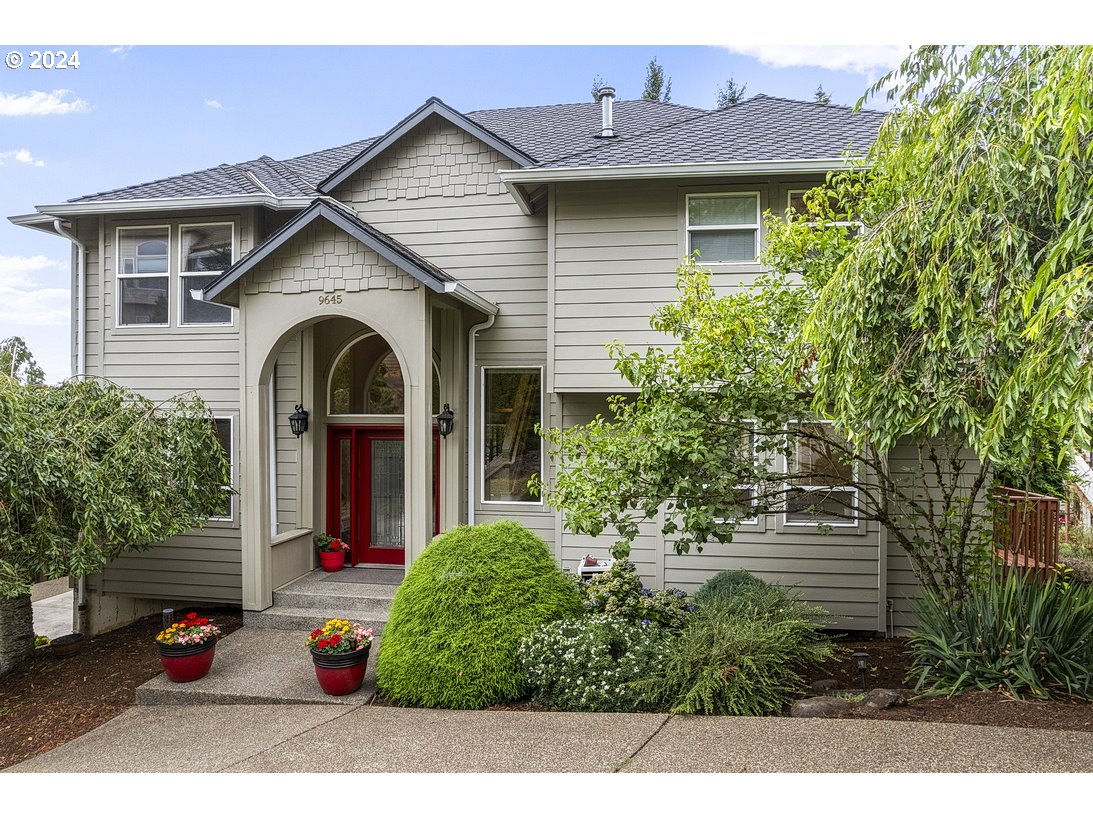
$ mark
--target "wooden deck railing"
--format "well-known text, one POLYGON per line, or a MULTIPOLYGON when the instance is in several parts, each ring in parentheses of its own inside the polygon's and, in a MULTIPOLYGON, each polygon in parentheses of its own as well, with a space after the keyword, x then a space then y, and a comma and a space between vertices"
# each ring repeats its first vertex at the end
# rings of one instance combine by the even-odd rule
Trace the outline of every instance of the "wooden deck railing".
POLYGON ((1059 557, 1060 499, 1006 487, 998 487, 995 492, 997 507, 994 525, 995 553, 1003 560, 1003 573, 1016 569, 1031 576, 1046 579, 1050 577, 1059 557))

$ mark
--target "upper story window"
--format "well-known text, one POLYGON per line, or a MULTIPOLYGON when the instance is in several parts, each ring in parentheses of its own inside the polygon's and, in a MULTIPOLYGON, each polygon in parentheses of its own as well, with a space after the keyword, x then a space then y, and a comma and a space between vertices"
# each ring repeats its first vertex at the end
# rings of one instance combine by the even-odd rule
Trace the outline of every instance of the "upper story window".
POLYGON ((758 259, 760 222, 760 198, 758 193, 742 193, 708 194, 691 194, 686 197, 687 209, 686 219, 688 236, 688 253, 697 252, 700 264, 737 263, 753 263, 758 259))
POLYGON ((193 292, 203 289, 234 261, 235 244, 233 223, 181 225, 177 230, 167 226, 119 228, 117 232, 118 265, 117 276, 117 326, 168 326, 171 322, 172 298, 172 276, 176 276, 179 295, 178 321, 180 325, 232 325, 232 313, 229 307, 204 302, 193 297, 193 292))
POLYGON ((169 246, 170 230, 166 226, 165 227, 123 229, 118 232, 119 263, 118 276, 118 325, 153 325, 164 326, 169 323, 169 246))
POLYGON ((232 223, 182 226, 180 230, 181 236, 180 261, 180 284, 181 324, 232 324, 231 309, 225 306, 194 299, 193 291, 200 290, 212 283, 220 273, 232 264, 234 241, 232 223))
MULTIPOLYGON (((794 214, 805 214, 809 211, 804 199, 807 190, 789 190, 787 200, 787 209, 794 214)), ((848 215, 846 219, 830 222, 834 226, 845 227, 847 237, 852 237, 861 232, 863 224, 859 219, 848 215)), ((833 198, 831 202, 833 208, 838 208, 837 201, 833 198)), ((815 225, 820 223, 813 218, 808 224, 815 225)))

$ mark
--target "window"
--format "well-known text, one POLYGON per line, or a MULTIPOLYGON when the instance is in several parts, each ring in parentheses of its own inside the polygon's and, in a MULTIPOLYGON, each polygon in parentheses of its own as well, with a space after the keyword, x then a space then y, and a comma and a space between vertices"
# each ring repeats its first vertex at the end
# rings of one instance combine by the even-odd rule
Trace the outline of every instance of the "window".
POLYGON ((697 251, 700 263, 742 263, 755 262, 758 258, 760 218, 758 193, 734 193, 730 194, 693 194, 686 197, 687 209, 688 253, 697 251))
POLYGON ((541 368, 483 368, 483 502, 542 503, 528 490, 528 481, 532 476, 541 474, 542 456, 542 441, 534 429, 542 419, 541 368))
MULTIPOLYGON (((803 189, 801 190, 789 190, 787 198, 787 209, 798 214, 802 214, 807 212, 807 208, 804 202, 804 196, 808 191, 803 189)), ((830 223, 836 226, 846 227, 846 234, 848 238, 857 235, 863 229, 863 223, 859 220, 855 218, 844 221, 837 221, 830 223)), ((833 207, 837 207, 837 201, 833 197, 831 201, 833 207)), ((816 224, 816 221, 810 221, 810 224, 816 224)))
POLYGON ((840 440, 833 436, 830 425, 814 423, 793 425, 800 435, 792 435, 792 450, 787 472, 791 475, 786 497, 785 523, 795 525, 822 524, 834 526, 856 526, 857 490, 849 485, 854 479, 854 465, 848 455, 832 443, 840 440))
POLYGON ((405 386, 398 358, 384 339, 377 334, 372 333, 355 341, 341 353, 331 372, 328 414, 335 415, 348 414, 403 415, 405 386))
MULTIPOLYGON (((233 452, 232 418, 213 418, 215 426, 216 436, 223 450, 231 468, 230 474, 234 475, 233 452)), ((222 501, 223 505, 218 514, 213 516, 211 520, 231 521, 233 517, 233 496, 231 485, 222 487, 225 491, 222 501)))
POLYGON ((169 320, 169 253, 170 230, 167 226, 166 227, 123 229, 118 231, 118 253, 120 261, 118 272, 118 325, 167 325, 169 320))
POLYGON ((220 273, 232 264, 234 241, 232 223, 182 226, 180 230, 180 264, 179 271, 181 315, 180 321, 182 325, 203 324, 232 324, 232 314, 229 307, 194 299, 191 291, 203 289, 214 281, 220 273))

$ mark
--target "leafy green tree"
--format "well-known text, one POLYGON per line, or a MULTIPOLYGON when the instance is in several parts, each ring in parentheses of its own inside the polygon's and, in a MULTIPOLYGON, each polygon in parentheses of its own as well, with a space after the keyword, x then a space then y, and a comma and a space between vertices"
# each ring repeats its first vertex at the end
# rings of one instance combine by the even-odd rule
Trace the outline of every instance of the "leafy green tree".
POLYGON ((672 83, 671 78, 666 78, 663 68, 654 57, 648 64, 644 87, 641 99, 646 100, 664 102, 669 102, 671 98, 671 89, 672 83))
POLYGON ((23 339, 17 335, 0 341, 0 373, 25 384, 44 384, 44 372, 40 367, 23 339))
POLYGON ((771 511, 800 511, 802 505, 838 517, 841 486, 855 490, 858 517, 880 521, 904 549, 921 584, 948 604, 960 603, 987 565, 990 517, 983 514, 995 458, 1030 469, 1045 429, 1063 454, 1073 438, 1088 442, 1093 390, 1093 277, 1089 276, 1093 190, 1093 47, 921 48, 872 90, 888 87, 900 106, 882 128, 864 169, 838 175, 805 197, 809 212, 769 221, 766 261, 774 271, 753 287, 718 296, 704 273, 688 263, 680 271, 680 298, 654 315, 653 327, 674 336, 678 346, 641 355, 612 346, 617 369, 637 390, 636 396, 611 400, 613 418, 546 433, 561 470, 547 497, 575 531, 595 535, 612 526, 620 536, 617 553, 626 553, 640 522, 664 513, 662 530, 682 552, 711 540, 728 541, 740 520, 771 511), (792 423, 805 418, 831 421, 830 425, 792 423), (818 485, 832 487, 819 493, 800 490, 818 485))
POLYGON ((716 109, 725 109, 740 102, 743 98, 747 88, 747 83, 737 84, 731 76, 723 88, 718 84, 716 109))
POLYGON ((824 105, 827 105, 831 103, 831 96, 823 88, 821 83, 817 88, 814 94, 814 102, 824 105))
MULTIPOLYGON (((0 608, 0 625, 8 626, 30 616, 29 589, 36 580, 93 574, 125 551, 145 549, 159 541, 200 525, 222 508, 225 488, 231 482, 228 463, 215 435, 213 419, 197 397, 181 397, 158 403, 119 386, 98 380, 72 380, 55 387, 22 384, 0 374, 0 608)), ((18 628, 0 636, 4 656, 16 658, 32 648, 32 633, 18 628)))

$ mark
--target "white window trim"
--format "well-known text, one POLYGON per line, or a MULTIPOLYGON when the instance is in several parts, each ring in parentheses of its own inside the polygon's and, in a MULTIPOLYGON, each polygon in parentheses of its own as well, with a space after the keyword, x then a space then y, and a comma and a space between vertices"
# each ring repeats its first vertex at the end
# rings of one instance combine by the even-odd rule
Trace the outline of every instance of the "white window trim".
MULTIPOLYGON (((757 464, 756 439, 758 423, 752 419, 745 419, 742 423, 750 425, 752 431, 751 436, 751 457, 753 465, 757 464)), ((753 510, 757 507, 755 501, 758 494, 758 486, 754 484, 738 484, 734 486, 735 490, 752 490, 752 500, 750 505, 753 510)), ((758 513, 749 518, 737 520, 737 526, 743 526, 745 525, 752 526, 759 524, 760 520, 758 513)), ((720 525, 726 523, 726 518, 714 518, 714 522, 720 525)))
MULTIPOLYGON (((485 466, 484 459, 486 443, 485 425, 489 410, 485 402, 485 383, 487 370, 531 371, 536 369, 539 373, 540 385, 539 393, 540 401, 540 424, 545 420, 545 390, 544 369, 543 365, 484 365, 480 367, 479 396, 480 418, 473 421, 481 424, 477 453, 475 453, 479 487, 479 503, 484 506, 512 506, 525 508, 530 507, 543 508, 544 500, 541 496, 538 501, 499 500, 485 500, 485 466)), ((545 458, 545 441, 539 436, 540 466, 538 476, 543 478, 545 458)))
POLYGON ((232 264, 239 260, 238 232, 234 221, 181 223, 177 226, 178 238, 177 244, 178 272, 178 284, 179 294, 177 314, 178 327, 232 327, 235 323, 235 309, 226 305, 220 305, 229 311, 229 322, 187 322, 183 321, 186 285, 187 279, 193 276, 207 276, 216 271, 185 271, 183 261, 183 243, 182 238, 186 228, 210 227, 224 225, 229 226, 231 230, 232 264))
POLYGON ((733 231, 740 232, 753 231, 753 258, 746 260, 708 260, 698 257, 698 263, 704 266, 754 265, 759 263, 762 221, 761 206, 761 194, 757 191, 750 190, 744 191, 693 192, 685 194, 684 228, 687 239, 687 257, 693 253, 691 235, 695 232, 733 231), (756 220, 754 224, 708 225, 694 226, 690 225, 690 203, 692 198, 743 198, 754 197, 756 220))
POLYGON ((171 255, 172 227, 169 223, 155 225, 134 225, 116 226, 114 251, 115 261, 115 328, 136 328, 170 327, 170 300, 172 287, 171 282, 171 255), (163 323, 124 323, 121 319, 123 304, 121 281, 127 279, 143 279, 146 278, 167 278, 168 321, 163 323), (167 230, 167 271, 162 274, 152 274, 124 273, 121 246, 121 233, 127 231, 157 231, 167 230))
MULTIPOLYGON (((860 529, 861 521, 858 511, 859 494, 857 488, 850 486, 801 484, 783 481, 785 504, 788 505, 790 490, 825 492, 846 492, 851 494, 853 503, 854 516, 853 520, 841 519, 830 520, 824 519, 813 519, 806 521, 790 521, 788 508, 782 512, 782 525, 786 527, 807 528, 827 527, 849 529, 860 529)), ((793 421, 787 424, 787 444, 791 443, 789 439, 788 430, 790 426, 807 424, 831 427, 832 423, 824 421, 793 421)), ((851 465, 854 476, 858 476, 858 463, 852 460, 851 465)), ((785 472, 790 473, 790 462, 786 455, 785 472)), ((794 459, 796 458, 796 442, 793 443, 794 459)))
POLYGON ((229 515, 225 517, 214 516, 209 518, 210 521, 229 523, 234 523, 235 499, 234 489, 235 475, 235 448, 236 426, 235 417, 230 415, 213 415, 213 421, 227 421, 229 426, 229 443, 228 458, 232 483, 221 487, 221 489, 231 491, 228 496, 229 508, 229 515))

